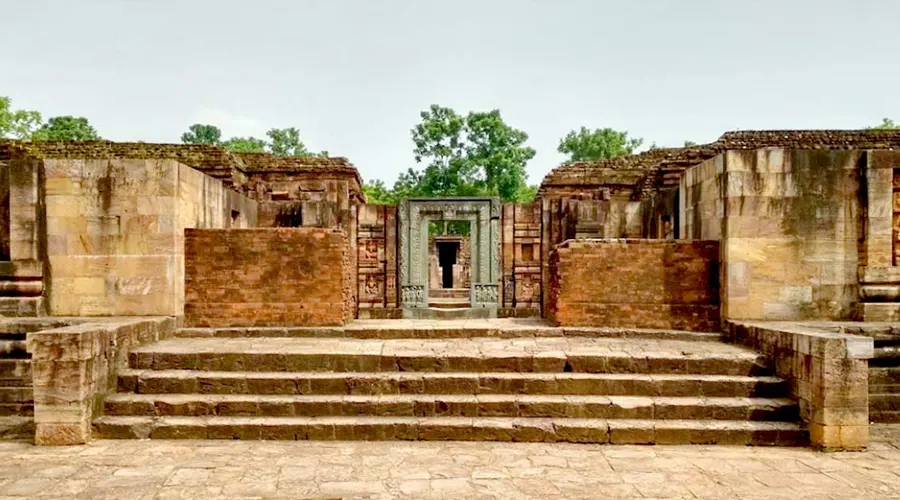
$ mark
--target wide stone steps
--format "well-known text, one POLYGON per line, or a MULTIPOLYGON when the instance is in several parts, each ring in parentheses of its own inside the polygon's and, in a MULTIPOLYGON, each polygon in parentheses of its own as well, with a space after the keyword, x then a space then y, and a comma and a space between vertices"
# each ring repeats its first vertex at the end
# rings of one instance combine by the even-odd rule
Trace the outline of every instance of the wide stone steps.
POLYGON ((663 397, 535 395, 367 395, 345 396, 335 395, 313 396, 203 395, 185 394, 171 395, 117 394, 107 398, 105 405, 105 415, 157 416, 226 416, 281 417, 373 416, 436 417, 444 416, 548 418, 558 417, 614 419, 669 419, 794 421, 799 417, 796 404, 787 399, 663 397))
POLYGON ((700 342, 575 338, 413 340, 405 339, 375 340, 343 339, 291 339, 271 338, 203 339, 195 338, 168 340, 132 351, 129 356, 130 366, 134 369, 280 372, 291 371, 376 372, 392 371, 411 372, 539 372, 620 373, 669 374, 685 373, 717 375, 769 375, 763 357, 754 352, 730 345, 700 342))
POLYGON ((713 342, 722 340, 722 335, 718 333, 690 332, 671 330, 585 327, 552 327, 541 321, 532 321, 521 319, 515 321, 497 320, 488 321, 475 319, 459 321, 404 320, 402 326, 396 324, 396 320, 361 320, 344 327, 246 327, 224 328, 183 328, 176 331, 176 336, 186 338, 346 338, 369 339, 418 339, 429 340, 440 339, 485 338, 583 337, 592 338, 697 341, 713 342))
POLYGON ((870 390, 869 399, 869 417, 871 422, 886 423, 900 423, 900 389, 895 392, 872 393, 870 390))
POLYGON ((26 381, 30 385, 32 376, 31 359, 0 359, 0 385, 11 385, 9 384, 4 384, 4 381, 13 381, 11 382, 26 381))
POLYGON ((33 416, 32 370, 30 356, 26 349, 26 333, 0 333, 0 416, 7 417, 33 416))
POLYGON ((869 421, 880 423, 900 423, 900 349, 895 338, 887 340, 876 340, 875 358, 870 360, 869 377, 869 421))
POLYGON ((184 417, 104 416, 94 420, 95 437, 110 439, 122 438, 133 439, 184 439, 357 440, 435 440, 651 444, 708 444, 804 446, 808 443, 808 434, 796 424, 788 422, 604 419, 558 418, 551 419, 529 418, 411 417, 268 417, 184 417))
POLYGON ((900 345, 876 345, 874 352, 874 356, 870 361, 870 366, 881 367, 896 367, 900 366, 900 345))
POLYGON ((523 394, 598 395, 743 397, 778 398, 788 393, 788 384, 782 379, 771 376, 664 374, 542 373, 416 372, 272 372, 161 370, 128 370, 121 371, 118 378, 118 391, 145 394, 239 394, 306 395, 435 394, 523 394))
POLYGON ((0 357, 7 359, 21 359, 28 358, 29 356, 26 349, 26 342, 24 339, 20 340, 8 340, 0 339, 0 357))
POLYGON ((605 336, 524 334, 506 335, 504 328, 485 338, 463 334, 421 338, 419 331, 435 328, 427 323, 404 322, 407 328, 375 330, 369 322, 362 337, 300 334, 294 329, 272 329, 273 335, 254 336, 255 329, 189 330, 186 335, 132 350, 128 369, 119 372, 118 391, 103 402, 104 415, 94 421, 96 436, 114 438, 313 439, 438 439, 615 443, 704 443, 805 445, 808 433, 797 425, 799 406, 789 399, 787 382, 775 377, 760 355, 743 347, 665 332, 605 336), (415 330, 413 339, 401 334, 415 330))

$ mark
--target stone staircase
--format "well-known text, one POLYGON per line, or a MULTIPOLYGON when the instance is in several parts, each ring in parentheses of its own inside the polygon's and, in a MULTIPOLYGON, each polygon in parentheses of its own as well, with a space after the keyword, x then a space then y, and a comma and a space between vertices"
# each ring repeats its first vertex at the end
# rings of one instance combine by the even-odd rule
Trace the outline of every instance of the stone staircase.
POLYGON ((428 293, 428 306, 431 308, 448 309, 469 308, 471 302, 469 289, 431 289, 428 293))
POLYGON ((886 423, 900 423, 900 335, 877 335, 874 337, 875 349, 874 358, 870 360, 869 375, 869 414, 871 422, 886 423))
POLYGON ((119 392, 105 399, 104 414, 94 421, 94 434, 101 438, 185 438, 242 439, 555 441, 607 443, 806 445, 808 434, 798 424, 798 406, 787 398, 788 388, 751 350, 722 343, 717 335, 654 331, 552 328, 544 326, 497 328, 472 322, 451 323, 406 321, 358 322, 345 329, 313 328, 183 329, 179 337, 135 350, 130 355, 129 368, 118 375, 119 392))
POLYGON ((33 416, 33 397, 31 363, 30 356, 26 350, 26 333, 0 333, 0 416, 33 416))

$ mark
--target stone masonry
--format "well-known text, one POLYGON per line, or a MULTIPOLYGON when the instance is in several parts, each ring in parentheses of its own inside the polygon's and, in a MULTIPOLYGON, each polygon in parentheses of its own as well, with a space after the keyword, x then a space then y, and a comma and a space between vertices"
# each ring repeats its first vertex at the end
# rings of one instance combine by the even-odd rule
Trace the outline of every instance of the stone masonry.
POLYGON ((273 228, 237 230, 187 230, 185 234, 186 273, 185 282, 185 322, 192 326, 273 326, 304 325, 315 326, 342 325, 355 316, 352 289, 356 284, 350 261, 350 248, 344 234, 338 231, 314 228, 273 228))
POLYGON ((551 257, 551 292, 547 315, 556 325, 571 326, 605 325, 612 327, 629 327, 711 331, 719 330, 718 283, 718 243, 713 241, 619 240, 570 240, 556 247, 551 257))

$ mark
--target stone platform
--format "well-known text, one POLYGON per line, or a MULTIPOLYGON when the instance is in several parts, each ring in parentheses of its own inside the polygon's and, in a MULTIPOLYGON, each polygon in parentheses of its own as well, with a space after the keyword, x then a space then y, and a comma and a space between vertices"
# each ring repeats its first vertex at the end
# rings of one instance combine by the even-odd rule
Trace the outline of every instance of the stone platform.
POLYGON ((94 436, 104 438, 209 438, 236 439, 562 441, 591 443, 724 444, 805 445, 808 433, 798 425, 798 406, 787 398, 788 386, 773 375, 763 358, 751 350, 721 342, 720 335, 653 330, 581 328, 554 328, 535 320, 475 320, 454 322, 396 321, 358 321, 345 328, 262 328, 180 329, 174 338, 131 350, 128 369, 118 372, 118 393, 106 398, 103 416, 94 420, 94 436))

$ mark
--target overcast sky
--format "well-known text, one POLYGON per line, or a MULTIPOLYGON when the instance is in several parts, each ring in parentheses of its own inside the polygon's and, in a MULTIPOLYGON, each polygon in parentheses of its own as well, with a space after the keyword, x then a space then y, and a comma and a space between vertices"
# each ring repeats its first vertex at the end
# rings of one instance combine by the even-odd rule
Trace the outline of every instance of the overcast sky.
POLYGON ((352 159, 365 178, 393 181, 398 173, 414 165, 409 129, 418 121, 418 113, 434 102, 462 111, 500 109, 506 122, 527 132, 538 154, 528 166, 530 181, 535 183, 562 158, 555 152, 559 138, 574 127, 614 127, 662 145, 713 141, 725 130, 763 128, 856 128, 876 124, 885 116, 900 120, 900 0, 209 0, 59 0, 0 0, 0 94, 12 97, 14 107, 40 110, 46 116, 66 114, 87 116, 105 138, 121 141, 176 142, 189 124, 200 122, 217 124, 226 135, 264 135, 267 128, 296 126, 309 147, 352 159))

